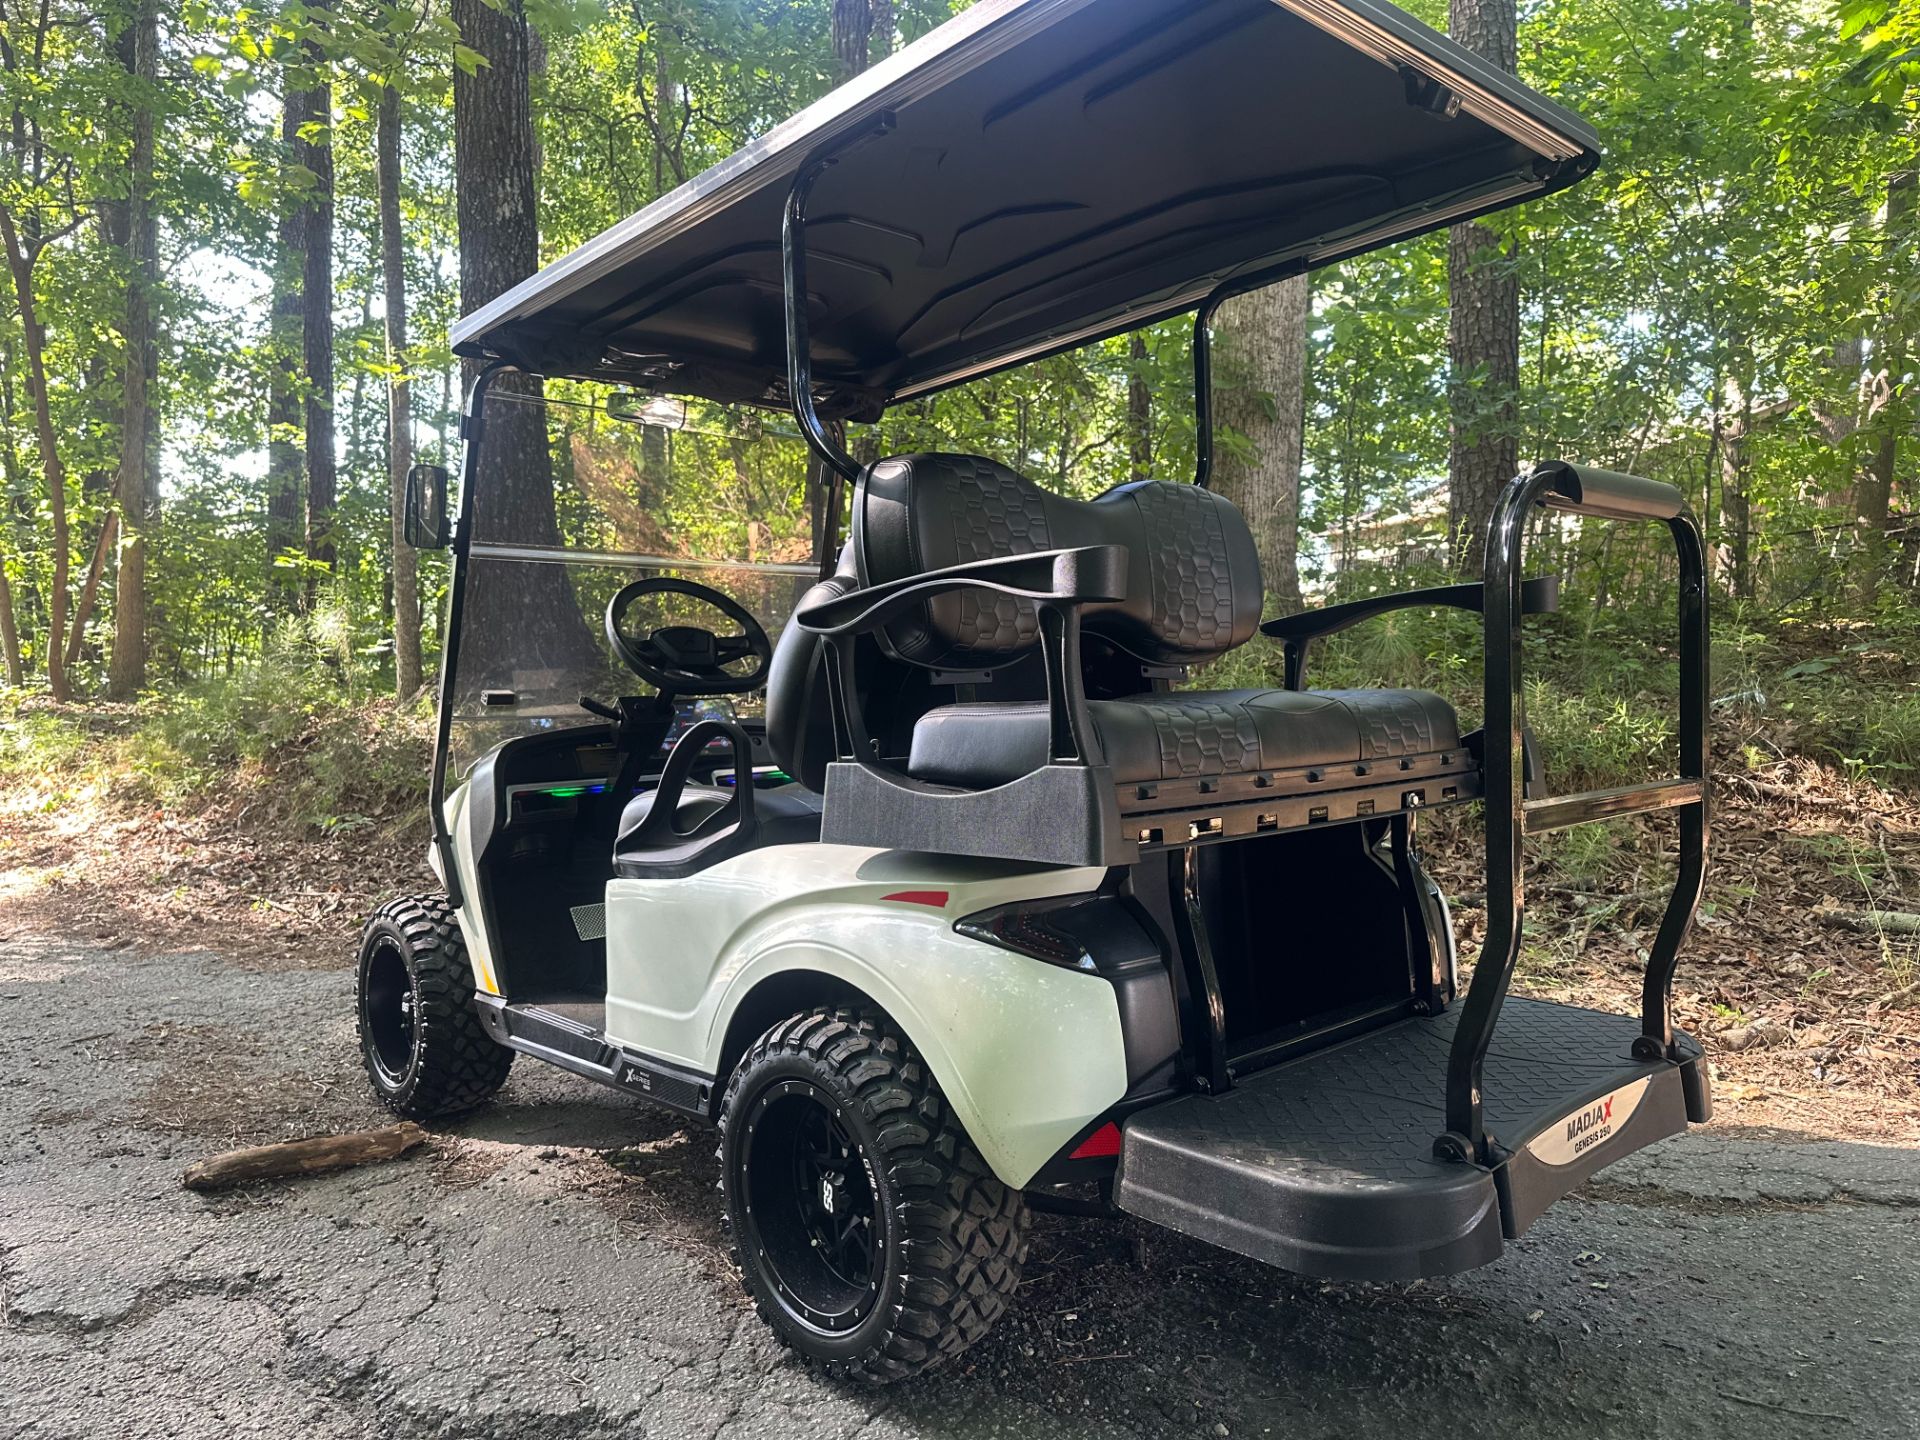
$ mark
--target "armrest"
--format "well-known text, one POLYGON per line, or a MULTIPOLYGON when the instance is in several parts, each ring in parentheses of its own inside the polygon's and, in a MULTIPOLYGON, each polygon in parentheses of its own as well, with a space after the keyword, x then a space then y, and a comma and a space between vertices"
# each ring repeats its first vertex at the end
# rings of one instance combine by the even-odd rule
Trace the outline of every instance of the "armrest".
MULTIPOLYGON (((1477 612, 1484 610, 1484 585, 1480 582, 1470 582, 1380 595, 1269 620, 1260 625, 1262 635, 1287 641, 1305 641, 1338 633, 1376 615, 1404 608, 1448 607, 1477 612)), ((1525 580, 1522 584, 1521 614, 1554 613, 1558 608, 1559 578, 1550 576, 1525 580)))
MULTIPOLYGON (((739 723, 708 718, 691 725, 677 740, 657 783, 654 803, 643 821, 623 841, 639 847, 653 847, 686 838, 674 829, 675 813, 694 765, 698 763, 713 740, 726 737, 733 752, 735 781, 733 802, 734 824, 741 836, 750 836, 758 825, 750 741, 739 723)), ((616 810, 625 800, 615 795, 611 798, 616 810)))
MULTIPOLYGON (((1338 633, 1372 617, 1398 609, 1442 606, 1477 612, 1484 611, 1484 584, 1478 581, 1375 596, 1266 621, 1259 627, 1262 634, 1285 642, 1284 685, 1295 692, 1304 688, 1307 653, 1313 640, 1338 633)), ((1558 609, 1559 578, 1539 577, 1521 582, 1521 614, 1552 613, 1558 609)))
POLYGON ((1129 554, 1123 545, 1100 545, 1047 551, 976 561, 856 590, 844 596, 806 606, 796 613, 797 623, 806 631, 832 637, 862 634, 878 628, 903 611, 934 596, 956 590, 985 590, 1035 602, 1067 606, 1125 598, 1129 554))
POLYGON ((832 659, 828 672, 838 754, 877 772, 877 750, 858 711, 854 638, 876 629, 901 612, 932 597, 958 590, 984 590, 1032 602, 1037 610, 1050 720, 1049 764, 1097 764, 1099 743, 1088 717, 1080 664, 1079 607, 1087 603, 1120 600, 1126 595, 1128 552, 1122 545, 1098 545, 976 561, 865 588, 802 607, 794 617, 802 629, 822 636, 832 659))

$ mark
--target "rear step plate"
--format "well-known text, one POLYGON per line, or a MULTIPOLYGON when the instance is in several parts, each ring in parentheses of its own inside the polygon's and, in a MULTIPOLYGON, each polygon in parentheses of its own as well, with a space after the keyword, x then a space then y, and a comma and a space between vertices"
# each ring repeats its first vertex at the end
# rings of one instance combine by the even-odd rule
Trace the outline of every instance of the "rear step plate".
POLYGON ((1637 1019, 1515 997, 1503 1009, 1484 1069, 1485 1122, 1498 1147, 1493 1167, 1435 1160, 1431 1145, 1445 1128, 1444 1079, 1459 1009, 1433 1019, 1409 1019, 1254 1074, 1220 1096, 1191 1095, 1140 1112, 1127 1119, 1115 1195, 1120 1208, 1199 1239, 1300 1273, 1337 1279, 1400 1280, 1458 1272, 1494 1260, 1548 1205, 1605 1165, 1708 1115, 1705 1070, 1697 1044, 1679 1036, 1685 1060, 1646 1062, 1631 1058, 1637 1019))

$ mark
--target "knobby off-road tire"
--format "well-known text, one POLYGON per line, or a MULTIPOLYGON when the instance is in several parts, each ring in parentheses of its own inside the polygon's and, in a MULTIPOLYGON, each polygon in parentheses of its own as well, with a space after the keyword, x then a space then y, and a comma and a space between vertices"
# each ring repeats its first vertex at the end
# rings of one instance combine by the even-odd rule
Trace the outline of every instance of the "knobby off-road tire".
POLYGON ((722 1220, 734 1257, 758 1311, 784 1343, 832 1376, 876 1384, 898 1381, 947 1362, 980 1339, 1002 1313, 1018 1284, 1027 1249, 1028 1214, 1022 1194, 998 1181, 970 1141, 924 1064, 884 1016, 850 1007, 800 1014, 773 1027, 754 1044, 734 1072, 721 1111, 722 1220), (874 1222, 870 1269, 824 1295, 793 1270, 808 1254, 791 1243, 793 1225, 778 1219, 779 1178, 801 1146, 783 1147, 782 1127, 821 1123, 807 1114, 821 1108, 826 1128, 857 1153, 857 1165, 843 1167, 852 1198, 839 1201, 849 1214, 863 1198, 874 1222), (831 1319, 807 1309, 809 1299, 829 1309, 864 1292, 865 1298, 831 1319))
POLYGON ((358 965, 357 1018, 363 1062, 375 1093, 395 1113, 420 1121, 469 1111, 488 1100, 506 1080, 514 1053, 490 1038, 473 1009, 474 984, 467 951, 454 912, 442 896, 412 896, 393 900, 375 912, 363 929, 358 965))

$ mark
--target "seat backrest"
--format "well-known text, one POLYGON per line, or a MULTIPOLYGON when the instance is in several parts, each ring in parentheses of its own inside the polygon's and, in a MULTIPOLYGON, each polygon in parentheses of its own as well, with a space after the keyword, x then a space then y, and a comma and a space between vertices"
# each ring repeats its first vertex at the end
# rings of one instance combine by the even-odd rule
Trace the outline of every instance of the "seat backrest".
MULTIPOLYGON (((1074 546, 1120 543, 1130 554, 1128 595, 1122 601, 1085 607, 1081 628, 1151 665, 1191 664, 1211 660, 1251 638, 1262 615, 1263 583, 1253 539, 1237 508, 1221 496, 1192 484, 1142 481, 1119 486, 1089 503, 1055 495, 995 461, 961 454, 919 453, 876 462, 863 476, 852 506, 852 548, 861 584, 881 583, 972 561, 1074 546)), ((953 670, 981 669, 1004 663, 1038 645, 1038 621, 1030 603, 981 592, 958 592, 935 598, 886 628, 884 646, 902 661, 953 670)))
MULTIPOLYGON (((858 588, 981 559, 1092 544, 1124 544, 1130 555, 1127 598, 1083 609, 1082 632, 1150 665, 1208 662, 1252 637, 1262 614, 1263 588, 1257 553, 1243 518, 1229 500, 1192 484, 1145 481, 1123 485, 1088 503, 1053 494, 994 461, 961 454, 919 453, 876 462, 864 473, 852 499, 850 539, 835 573, 804 596, 799 608, 858 588)), ((1007 667, 1038 647, 1038 620, 1031 604, 977 591, 937 597, 890 625, 859 668, 864 715, 875 734, 908 733, 919 712, 952 699, 952 690, 928 686, 928 668, 967 672, 1007 667)), ((821 640, 790 622, 776 648, 767 691, 768 747, 788 774, 810 789, 821 789, 833 742, 821 640)), ((1005 670, 977 699, 1044 696, 1041 673, 1032 665, 1005 670)))
POLYGON ((827 767, 834 757, 835 741, 826 671, 827 649, 821 636, 800 628, 796 614, 808 605, 838 598, 858 587, 849 546, 841 555, 835 574, 818 582, 802 596, 775 645, 766 690, 766 729, 768 748, 786 775, 815 793, 823 790, 827 767))

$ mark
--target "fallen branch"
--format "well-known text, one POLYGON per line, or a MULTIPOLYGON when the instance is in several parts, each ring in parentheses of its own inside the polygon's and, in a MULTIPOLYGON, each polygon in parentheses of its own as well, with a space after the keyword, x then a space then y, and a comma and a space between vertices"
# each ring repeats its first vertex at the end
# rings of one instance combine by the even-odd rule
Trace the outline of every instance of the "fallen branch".
POLYGON ((1920 1004, 1920 982, 1913 982, 1879 997, 1874 1003, 1873 1008, 1879 1010, 1901 1008, 1911 1004, 1920 1004))
POLYGON ((1747 777, 1734 777, 1736 783, 1753 792, 1756 796, 1815 808, 1844 806, 1853 803, 1845 798, 1815 795, 1785 786, 1757 780, 1747 777))
POLYGON ((1738 1403, 1805 1418, 1827 1420, 1849 1424, 1853 1423, 1853 1416, 1837 1413, 1796 1407, 1779 1402, 1722 1391, 1716 1391, 1721 1398, 1738 1403))
POLYGON ((1823 909, 1815 912, 1826 923, 1858 931, 1904 935, 1920 935, 1920 913, 1877 910, 1858 911, 1841 909, 1823 909))
POLYGON ((424 1143, 427 1134, 416 1124, 405 1122, 380 1129, 333 1136, 322 1136, 230 1151, 196 1162, 183 1173, 182 1184, 190 1190, 207 1191, 261 1179, 310 1174, 391 1160, 424 1143))

